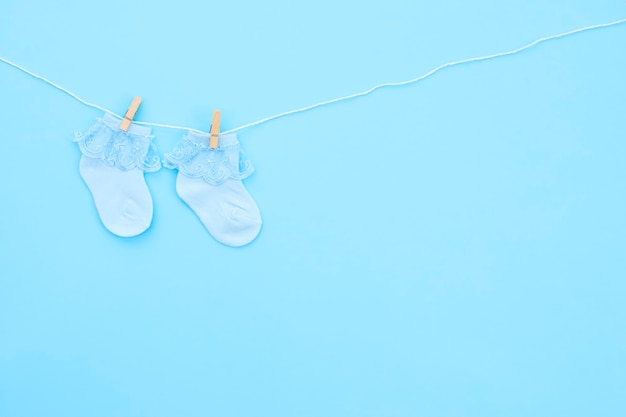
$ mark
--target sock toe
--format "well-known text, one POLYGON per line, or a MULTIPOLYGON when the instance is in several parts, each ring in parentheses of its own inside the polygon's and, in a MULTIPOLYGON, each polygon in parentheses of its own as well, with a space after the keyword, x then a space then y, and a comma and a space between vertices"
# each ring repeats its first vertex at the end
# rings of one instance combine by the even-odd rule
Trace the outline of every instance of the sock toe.
POLYGON ((122 237, 131 237, 136 236, 146 231, 151 226, 152 212, 152 207, 143 207, 135 201, 129 200, 124 206, 116 224, 110 227, 111 232, 122 237))

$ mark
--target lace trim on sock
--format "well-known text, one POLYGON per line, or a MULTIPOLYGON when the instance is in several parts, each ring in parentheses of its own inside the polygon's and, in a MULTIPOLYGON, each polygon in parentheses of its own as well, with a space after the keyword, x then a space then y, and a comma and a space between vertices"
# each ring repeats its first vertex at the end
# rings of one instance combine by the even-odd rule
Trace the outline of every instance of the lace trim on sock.
POLYGON ((108 165, 123 170, 138 168, 146 172, 154 172, 160 170, 161 162, 156 147, 152 141, 153 136, 126 132, 111 127, 98 118, 96 124, 85 133, 77 132, 74 139, 78 144, 82 153, 87 157, 101 160, 108 165))
POLYGON ((206 182, 213 185, 219 185, 230 179, 242 180, 246 178, 253 173, 254 167, 241 148, 238 143, 221 146, 214 150, 205 144, 190 140, 185 135, 180 142, 174 146, 173 151, 164 155, 163 165, 167 168, 176 169, 186 176, 194 178, 201 178, 206 182))

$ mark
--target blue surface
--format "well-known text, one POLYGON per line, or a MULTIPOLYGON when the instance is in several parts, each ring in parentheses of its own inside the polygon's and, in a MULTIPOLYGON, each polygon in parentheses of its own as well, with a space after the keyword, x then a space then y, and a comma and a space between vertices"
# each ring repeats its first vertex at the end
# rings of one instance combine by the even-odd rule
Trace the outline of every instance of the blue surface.
MULTIPOLYGON (((265 224, 256 242, 236 250, 216 243, 175 193, 175 173, 167 170, 146 176, 156 206, 152 228, 138 238, 122 239, 109 234, 100 223, 90 195, 78 172, 79 152, 72 133, 90 127, 100 113, 5 65, 0 65, 0 122, 3 147, 0 216, 0 417, 145 416, 391 417, 442 416, 626 416, 626 241, 626 163, 626 24, 547 43, 513 57, 448 69, 420 84, 380 91, 368 97, 289 117, 241 132, 239 138, 258 171, 244 183, 261 208, 265 224)), ((202 2, 186 0, 165 3, 3 0, 0 10, 0 55, 47 77, 91 101, 123 114, 135 94, 144 99, 136 119, 208 129, 213 108, 222 109, 224 130, 291 109, 363 90, 381 82, 407 80, 449 61, 508 50, 545 36, 626 17, 624 1, 443 1, 420 4, 411 1, 357 2, 202 2)), ((182 132, 154 129, 161 152, 169 151, 182 132)))

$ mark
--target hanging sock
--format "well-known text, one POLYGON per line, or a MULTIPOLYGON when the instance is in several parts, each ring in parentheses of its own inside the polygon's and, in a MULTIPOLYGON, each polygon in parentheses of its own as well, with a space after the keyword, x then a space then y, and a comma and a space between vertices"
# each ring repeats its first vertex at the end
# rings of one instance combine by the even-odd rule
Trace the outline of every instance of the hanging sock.
POLYGON ((149 128, 132 124, 126 133, 120 129, 120 120, 106 113, 90 130, 84 133, 77 133, 75 139, 82 153, 79 166, 80 174, 91 192, 97 211, 104 226, 113 234, 123 237, 132 237, 140 234, 149 228, 153 214, 153 202, 145 181, 144 172, 156 172, 161 168, 160 158, 152 141, 153 137, 149 128))
POLYGON ((209 148, 210 135, 190 132, 174 147, 172 152, 164 156, 163 166, 178 170, 176 189, 179 196, 196 214, 210 234, 218 241, 226 245, 236 247, 248 244, 258 235, 262 222, 259 209, 241 181, 251 175, 254 169, 240 147, 235 134, 219 135, 219 146, 215 149, 209 148))

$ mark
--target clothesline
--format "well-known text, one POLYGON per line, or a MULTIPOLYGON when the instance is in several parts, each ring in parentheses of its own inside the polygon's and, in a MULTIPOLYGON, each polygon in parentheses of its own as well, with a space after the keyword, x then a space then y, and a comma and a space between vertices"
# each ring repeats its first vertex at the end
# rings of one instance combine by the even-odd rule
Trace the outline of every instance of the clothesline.
MULTIPOLYGON (((345 96, 332 99, 274 115, 222 132, 223 134, 236 132, 274 120, 291 115, 308 111, 335 103, 369 95, 375 91, 382 88, 403 86, 421 81, 432 76, 443 69, 470 63, 490 60, 506 56, 515 55, 545 42, 574 35, 579 33, 626 23, 626 18, 616 21, 584 27, 555 35, 544 37, 536 40, 521 47, 512 50, 494 54, 459 60, 443 64, 418 77, 404 81, 380 83, 364 91, 345 96)), ((63 92, 85 105, 102 111, 120 119, 120 121, 123 117, 103 107, 85 100, 66 88, 55 83, 46 78, 0 56, 1 61, 27 74, 32 77, 42 81, 63 92)), ((207 134, 209 133, 189 127, 167 124, 133 121, 136 124, 147 126, 189 131, 207 134)))

